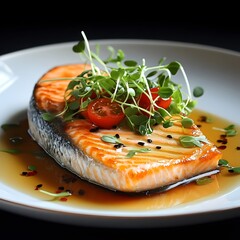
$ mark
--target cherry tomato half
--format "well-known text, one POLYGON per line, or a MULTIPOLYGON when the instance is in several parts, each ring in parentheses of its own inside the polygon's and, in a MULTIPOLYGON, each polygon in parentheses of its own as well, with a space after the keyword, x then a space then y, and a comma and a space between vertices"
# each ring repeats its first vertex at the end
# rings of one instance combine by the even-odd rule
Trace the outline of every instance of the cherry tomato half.
MULTIPOLYGON (((140 107, 146 109, 146 110, 150 110, 151 103, 150 100, 147 95, 146 95, 142 93, 140 97, 139 104, 140 107)), ((155 102, 157 106, 162 108, 167 109, 171 103, 171 97, 167 99, 159 98, 155 102)), ((154 100, 159 96, 158 94, 159 88, 157 87, 153 88, 150 89, 150 90, 152 97, 153 101, 154 100)), ((157 110, 158 108, 156 107, 153 109, 157 110)), ((146 114, 145 112, 142 113, 146 114)))
POLYGON ((110 129, 117 125, 122 121, 125 116, 119 104, 115 102, 112 102, 111 99, 107 98, 99 98, 90 102, 87 109, 87 113, 89 120, 95 124, 97 126, 101 128, 110 129))

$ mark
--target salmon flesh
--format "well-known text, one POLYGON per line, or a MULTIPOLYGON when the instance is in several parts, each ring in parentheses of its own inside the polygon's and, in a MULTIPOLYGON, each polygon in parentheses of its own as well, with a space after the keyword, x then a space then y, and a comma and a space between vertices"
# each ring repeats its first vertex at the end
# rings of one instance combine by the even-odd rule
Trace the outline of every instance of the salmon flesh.
POLYGON ((201 144, 201 147, 196 147, 186 148, 181 145, 179 139, 182 136, 204 136, 201 131, 195 124, 190 128, 183 128, 180 121, 176 121, 172 127, 164 128, 161 124, 154 127, 153 134, 144 136, 139 135, 125 128, 107 129, 99 129, 95 131, 96 127, 86 119, 75 119, 64 123, 60 116, 52 121, 45 121, 42 117, 42 113, 47 112, 59 112, 63 110, 65 104, 64 95, 70 80, 62 80, 65 78, 72 78, 78 75, 88 67, 82 64, 69 64, 55 67, 47 72, 36 84, 30 102, 28 110, 29 132, 33 139, 59 164, 81 178, 90 182, 115 191, 128 192, 141 192, 164 188, 186 182, 192 178, 218 172, 218 162, 222 155, 215 145, 211 142, 201 144), (111 143, 105 142, 101 140, 101 136, 118 136, 124 147, 119 147, 111 143), (130 151, 137 152, 133 157, 127 157, 130 151), (151 150, 146 152, 136 151, 145 148, 151 150), (48 81, 48 79, 56 79, 53 81, 48 81))

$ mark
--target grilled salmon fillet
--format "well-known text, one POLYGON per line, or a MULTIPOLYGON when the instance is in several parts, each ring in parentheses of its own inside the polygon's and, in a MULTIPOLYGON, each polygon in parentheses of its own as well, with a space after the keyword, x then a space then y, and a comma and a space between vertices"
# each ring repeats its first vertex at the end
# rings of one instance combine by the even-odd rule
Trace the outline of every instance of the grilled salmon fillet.
MULTIPOLYGON (((152 134, 147 136, 139 135, 125 128, 107 129, 98 129, 96 132, 96 127, 86 119, 76 119, 64 123, 60 117, 51 122, 45 121, 41 115, 44 112, 59 112, 63 110, 65 102, 64 98, 64 94, 69 82, 66 78, 73 78, 90 66, 82 64, 70 64, 56 67, 50 70, 36 83, 28 109, 29 133, 40 146, 61 165, 81 178, 115 191, 130 192, 138 192, 147 191, 167 186, 218 168, 218 162, 222 155, 215 145, 211 142, 203 143, 201 147, 193 147, 189 148, 183 147, 180 143, 179 138, 183 136, 204 136, 201 131, 195 124, 190 128, 183 128, 180 121, 176 121, 172 127, 165 128, 161 125, 155 126, 152 134), (104 136, 117 136, 121 144, 113 144, 100 140, 104 136), (131 151, 135 153, 130 158, 128 154, 131 151), (143 148, 149 150, 145 152, 140 152, 143 148), (55 79, 53 82, 48 79, 55 79)), ((176 120, 180 116, 175 116, 176 120)))

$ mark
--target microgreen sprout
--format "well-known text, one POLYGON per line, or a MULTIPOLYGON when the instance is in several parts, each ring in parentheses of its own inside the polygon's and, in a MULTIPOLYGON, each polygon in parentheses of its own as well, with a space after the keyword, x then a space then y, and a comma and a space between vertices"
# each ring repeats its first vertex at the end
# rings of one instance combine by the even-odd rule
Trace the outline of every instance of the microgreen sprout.
POLYGON ((124 157, 127 158, 131 158, 137 153, 144 153, 149 152, 152 150, 148 148, 142 148, 140 149, 134 149, 130 150, 126 156, 124 157))
POLYGON ((204 136, 182 136, 179 138, 180 142, 183 147, 201 147, 202 145, 202 143, 208 143, 208 142, 207 138, 203 135, 204 136))
POLYGON ((236 173, 240 174, 240 167, 234 167, 230 166, 229 162, 228 161, 224 159, 220 159, 218 163, 218 164, 220 167, 224 167, 227 168, 228 172, 232 173, 236 173))
POLYGON ((5 123, 7 124, 2 124, 1 127, 4 131, 6 131, 10 129, 19 127, 19 124, 11 123, 5 123))
POLYGON ((101 137, 101 140, 108 143, 116 144, 121 143, 120 140, 115 136, 105 135, 101 137))
POLYGON ((237 130, 235 129, 235 125, 232 124, 224 128, 221 128, 213 127, 214 130, 216 130, 224 132, 228 137, 237 135, 237 130))
POLYGON ((18 154, 22 153, 22 151, 18 149, 0 149, 0 152, 3 152, 13 154, 18 154))
POLYGON ((196 184, 199 185, 203 185, 211 183, 213 180, 211 177, 207 176, 207 177, 200 178, 196 180, 196 184))
POLYGON ((45 190, 40 189, 37 191, 41 191, 40 192, 45 194, 56 198, 61 197, 65 197, 73 195, 68 191, 61 192, 57 193, 53 193, 45 190))
MULTIPOLYGON (((47 112, 42 115, 46 121, 51 121, 58 116, 62 116, 64 121, 68 121, 79 116, 79 113, 86 110, 90 102, 101 97, 108 98, 119 104, 125 116, 124 124, 130 127, 130 129, 142 135, 151 134, 153 130, 153 126, 157 124, 161 124, 165 127, 171 127, 173 124, 171 117, 176 114, 182 116, 183 120, 183 127, 191 127, 192 123, 184 117, 192 111, 196 104, 196 100, 192 99, 190 84, 184 69, 182 65, 176 61, 165 63, 166 58, 162 58, 156 66, 147 66, 144 57, 141 63, 130 59, 125 59, 125 53, 120 49, 116 50, 111 46, 108 47, 110 54, 104 61, 100 56, 100 49, 97 44, 95 53, 90 49, 90 45, 84 32, 82 31, 83 40, 73 46, 73 51, 86 59, 90 66, 90 69, 87 69, 73 79, 69 79, 69 84, 65 93, 65 108, 57 115, 47 112), (187 93, 183 93, 181 84, 173 82, 172 76, 177 74, 180 71, 186 85, 187 93), (147 109, 139 105, 141 94, 145 94, 151 106, 147 109), (171 99, 171 104, 165 108, 158 105, 159 99, 171 99), (150 89, 157 87, 159 89, 157 98, 153 98, 150 89)), ((201 92, 197 94, 200 96, 201 92)))

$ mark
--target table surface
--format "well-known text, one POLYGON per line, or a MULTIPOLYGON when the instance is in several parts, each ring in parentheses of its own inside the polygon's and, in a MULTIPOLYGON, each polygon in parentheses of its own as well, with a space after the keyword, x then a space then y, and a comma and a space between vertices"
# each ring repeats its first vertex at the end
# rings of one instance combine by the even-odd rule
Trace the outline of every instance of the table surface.
MULTIPOLYGON (((155 39, 194 43, 220 47, 240 52, 240 30, 233 26, 229 27, 225 27, 216 23, 210 24, 195 22, 183 22, 178 24, 172 23, 162 25, 161 23, 155 22, 136 22, 128 24, 122 23, 102 23, 100 28, 99 23, 89 22, 80 23, 82 22, 49 23, 47 24, 39 23, 30 23, 22 22, 18 25, 6 25, 0 24, 0 55, 19 50, 42 45, 73 41, 78 41, 80 37, 80 31, 84 30, 90 40, 93 39, 155 39)), ((1 233, 5 232, 9 237, 13 236, 40 237, 47 237, 50 232, 56 237, 69 237, 73 236, 94 238, 117 239, 128 238, 130 236, 148 236, 151 234, 157 234, 160 238, 162 234, 171 236, 173 232, 173 227, 145 229, 113 229, 86 227, 76 226, 35 219, 0 210, 1 226, 1 233), (15 230, 10 231, 4 230, 10 228, 15 230)), ((184 237, 200 236, 199 237, 225 236, 233 240, 239 233, 240 216, 219 221, 178 227, 174 227, 174 234, 180 234, 184 237)))

